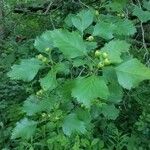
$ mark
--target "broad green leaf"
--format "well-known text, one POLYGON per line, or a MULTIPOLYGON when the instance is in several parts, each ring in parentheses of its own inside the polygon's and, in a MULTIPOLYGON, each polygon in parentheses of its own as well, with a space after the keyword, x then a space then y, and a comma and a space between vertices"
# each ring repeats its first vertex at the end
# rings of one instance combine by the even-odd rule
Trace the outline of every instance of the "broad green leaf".
POLYGON ((106 5, 106 8, 108 8, 112 10, 113 11, 122 12, 125 7, 127 3, 127 0, 117 0, 113 1, 110 1, 109 4, 106 5))
POLYGON ((53 41, 51 36, 51 32, 53 31, 48 31, 44 32, 41 36, 37 37, 34 43, 35 48, 40 52, 46 52, 46 50, 47 48, 52 49, 53 47, 53 41))
POLYGON ((133 22, 127 19, 120 19, 116 22, 115 23, 114 34, 118 35, 122 35, 127 36, 134 35, 136 31, 136 27, 134 26, 133 22))
POLYGON ((74 85, 74 81, 70 80, 66 80, 64 84, 63 85, 61 92, 62 95, 64 100, 62 101, 70 101, 72 99, 71 92, 72 89, 74 85))
POLYGON ((110 97, 109 95, 108 101, 112 102, 113 103, 117 103, 121 101, 122 101, 123 96, 123 92, 122 88, 118 83, 114 82, 113 82, 111 83, 110 83, 108 87, 110 92, 110 97))
POLYGON ((13 139, 20 138, 27 139, 27 140, 31 138, 33 135, 36 129, 37 123, 37 122, 30 120, 26 118, 23 119, 19 122, 17 123, 15 128, 13 129, 11 138, 13 139))
POLYGON ((62 127, 63 129, 64 134, 68 135, 69 136, 73 133, 80 133, 84 134, 86 132, 85 123, 83 121, 79 120, 76 114, 72 113, 73 114, 69 114, 65 119, 62 127))
POLYGON ((72 22, 75 27, 82 33, 83 33, 83 31, 91 25, 93 21, 94 16, 92 12, 93 11, 87 10, 83 10, 79 12, 76 16, 72 17, 72 22))
POLYGON ((77 99, 78 102, 82 103, 86 106, 89 107, 92 100, 99 97, 99 98, 106 99, 108 98, 109 94, 108 88, 103 78, 101 77, 97 77, 99 76, 92 75, 92 76, 85 78, 78 78, 76 81, 75 87, 72 90, 72 96, 77 99))
POLYGON ((148 11, 144 11, 140 8, 137 6, 136 5, 133 11, 133 15, 138 17, 139 20, 143 22, 146 22, 150 20, 150 12, 148 11))
POLYGON ((120 40, 114 40, 110 41, 111 42, 105 44, 105 46, 101 49, 103 52, 107 52, 108 54, 108 56, 111 62, 114 63, 118 63, 122 62, 121 55, 123 53, 125 53, 129 51, 130 46, 131 45, 126 42, 127 41, 120 40))
POLYGON ((76 32, 70 32, 65 30, 61 30, 62 29, 58 30, 54 30, 52 33, 53 40, 54 42, 54 46, 58 48, 59 48, 60 51, 66 56, 70 58, 74 58, 80 56, 85 56, 87 54, 86 47, 83 40, 80 35, 76 32))
POLYGON ((89 51, 93 50, 97 48, 97 43, 95 42, 90 42, 86 41, 85 44, 87 51, 89 51))
POLYGON ((69 74, 70 70, 69 69, 69 62, 65 61, 63 62, 58 63, 54 66, 54 70, 58 73, 69 74))
POLYGON ((41 62, 38 60, 34 58, 30 58, 32 59, 24 59, 20 61, 22 62, 18 65, 14 65, 11 67, 11 71, 8 72, 8 76, 12 79, 18 80, 29 81, 33 80, 34 78, 38 72, 41 66, 41 62))
POLYGON ((131 20, 125 19, 118 19, 114 18, 113 22, 111 19, 107 20, 104 22, 102 21, 96 24, 96 26, 95 26, 93 35, 95 36, 99 36, 107 40, 108 39, 112 39, 115 35, 119 35, 128 36, 133 35, 136 31, 136 29, 134 25, 131 20))
POLYGON ((116 72, 114 68, 115 67, 109 66, 105 67, 103 69, 103 76, 104 78, 107 82, 108 83, 116 82, 117 81, 117 77, 116 72))
POLYGON ((107 101, 111 102, 112 103, 117 103, 121 101, 122 101, 123 96, 123 92, 122 88, 117 81, 117 75, 114 67, 110 66, 106 67, 104 67, 103 70, 103 76, 108 84, 108 86, 110 94, 107 101))
POLYGON ((84 58, 85 59, 77 58, 73 60, 73 66, 76 67, 83 66, 88 64, 88 59, 84 58))
POLYGON ((35 115, 37 113, 41 113, 39 112, 45 111, 49 112, 52 108, 52 103, 54 103, 50 100, 52 99, 48 99, 46 98, 42 100, 40 100, 35 96, 31 95, 31 96, 27 98, 28 99, 24 102, 23 107, 23 111, 29 116, 35 115))
POLYGON ((90 113, 87 109, 79 108, 77 109, 75 110, 77 111, 75 111, 77 115, 80 120, 85 121, 83 122, 87 125, 90 125, 91 117, 90 113))
POLYGON ((113 34, 114 28, 115 27, 114 24, 101 21, 99 22, 95 25, 93 35, 95 36, 99 36, 107 40, 108 39, 112 39, 113 38, 113 34))
POLYGON ((129 60, 123 63, 114 69, 116 69, 116 71, 119 83, 121 86, 127 89, 130 89, 136 87, 139 83, 140 82, 147 79, 150 79, 150 69, 146 67, 136 59, 133 59, 129 60))
POLYGON ((102 110, 102 114, 108 119, 115 120, 119 115, 119 110, 113 105, 103 105, 102 110))
POLYGON ((40 79, 40 84, 43 90, 50 90, 50 91, 56 88, 58 84, 56 78, 56 73, 53 69, 50 71, 49 72, 44 78, 40 79))
POLYGON ((144 8, 150 11, 150 1, 144 0, 143 5, 144 8))
POLYGON ((65 19, 64 21, 65 23, 68 27, 72 27, 73 23, 72 25, 72 17, 74 17, 74 14, 69 14, 65 19))

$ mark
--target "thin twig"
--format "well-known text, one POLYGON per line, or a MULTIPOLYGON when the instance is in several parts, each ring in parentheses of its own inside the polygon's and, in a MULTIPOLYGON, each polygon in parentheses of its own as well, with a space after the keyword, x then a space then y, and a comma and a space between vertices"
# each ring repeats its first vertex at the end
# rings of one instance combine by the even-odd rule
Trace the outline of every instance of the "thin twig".
POLYGON ((88 8, 90 7, 84 3, 80 0, 79 1, 79 3, 88 8))
POLYGON ((51 1, 48 6, 45 12, 43 13, 46 14, 47 14, 51 7, 53 3, 53 1, 51 1))
MULTIPOLYGON (((143 59, 145 59, 147 64, 148 61, 149 63, 149 59, 148 55, 149 57, 149 52, 147 48, 147 46, 145 40, 145 31, 144 30, 142 21, 140 21, 140 24, 142 35, 143 48, 144 48, 146 52, 145 53, 143 59)), ((139 5, 140 9, 142 9, 141 4, 139 0, 137 0, 137 1, 139 5)))

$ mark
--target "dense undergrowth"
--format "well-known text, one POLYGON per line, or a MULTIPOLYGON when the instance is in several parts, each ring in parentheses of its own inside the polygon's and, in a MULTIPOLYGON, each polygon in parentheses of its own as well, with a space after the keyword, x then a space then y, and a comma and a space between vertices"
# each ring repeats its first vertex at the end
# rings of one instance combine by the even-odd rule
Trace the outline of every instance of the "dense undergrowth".
POLYGON ((91 150, 146 150, 150 149, 150 91, 150 71, 149 66, 150 40, 149 36, 150 32, 150 1, 139 1, 118 0, 110 1, 105 0, 99 1, 59 1, 59 4, 54 1, 43 6, 43 1, 11 1, 7 0, 4 4, 6 34, 5 39, 1 40, 0 49, 1 53, 0 68, 0 149, 5 150, 71 150, 80 150, 84 149, 91 150), (52 10, 50 9, 51 5, 56 7, 52 10), (35 8, 39 9, 35 13, 35 8), (29 12, 28 8, 32 8, 29 12), (11 9, 15 9, 14 13, 11 9), (20 9, 24 11, 20 13, 20 9))

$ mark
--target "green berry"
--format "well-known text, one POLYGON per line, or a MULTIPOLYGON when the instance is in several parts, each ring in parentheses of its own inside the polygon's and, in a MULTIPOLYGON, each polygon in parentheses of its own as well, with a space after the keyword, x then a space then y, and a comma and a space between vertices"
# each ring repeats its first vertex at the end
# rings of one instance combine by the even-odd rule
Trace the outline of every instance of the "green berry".
POLYGON ((92 36, 90 36, 86 39, 89 41, 93 41, 94 39, 94 37, 92 36))
POLYGON ((123 13, 122 12, 121 17, 125 17, 125 14, 123 13))
POLYGON ((96 17, 97 16, 99 15, 99 11, 97 9, 95 12, 96 17))
POLYGON ((95 53, 95 57, 99 57, 101 54, 102 53, 98 50, 96 50, 95 53))
POLYGON ((103 58, 108 58, 108 54, 105 52, 102 53, 103 58))
POLYGON ((107 57, 104 61, 104 65, 110 65, 111 63, 109 59, 107 57))
POLYGON ((105 65, 101 62, 99 62, 97 66, 99 68, 105 67, 103 66, 105 65))
POLYGON ((47 63, 48 61, 49 60, 45 57, 43 57, 42 62, 47 63))
POLYGON ((42 60, 44 56, 41 54, 40 54, 36 57, 40 60, 42 60))
POLYGON ((50 51, 50 48, 46 48, 45 51, 48 52, 50 51))
POLYGON ((38 96, 42 95, 43 94, 43 90, 42 89, 36 92, 37 97, 38 96))
POLYGON ((42 113, 42 117, 46 117, 46 113, 42 113))

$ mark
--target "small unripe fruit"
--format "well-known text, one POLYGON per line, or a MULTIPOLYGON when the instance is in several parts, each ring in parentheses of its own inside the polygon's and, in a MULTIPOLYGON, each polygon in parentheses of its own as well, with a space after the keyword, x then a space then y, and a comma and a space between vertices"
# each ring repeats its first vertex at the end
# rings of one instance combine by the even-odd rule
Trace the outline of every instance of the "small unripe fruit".
POLYGON ((92 36, 90 36, 86 39, 89 41, 93 41, 94 39, 94 37, 92 36))
POLYGON ((107 58, 108 56, 109 55, 105 52, 102 53, 103 58, 107 58))
POLYGON ((42 62, 46 63, 47 61, 48 63, 48 59, 45 57, 43 57, 42 62))
POLYGON ((40 60, 42 60, 44 56, 41 54, 40 54, 36 57, 40 60))
POLYGON ((50 51, 50 48, 46 48, 45 51, 48 52, 50 51))
POLYGON ((81 104, 81 107, 84 108, 85 107, 84 104, 81 104))
POLYGON ((96 17, 97 16, 99 15, 99 11, 97 9, 95 12, 96 17))
POLYGON ((104 61, 105 66, 106 65, 110 65, 111 63, 109 59, 107 57, 104 61))
POLYGON ((125 17, 125 13, 124 15, 122 12, 121 17, 125 17))
POLYGON ((37 97, 38 96, 42 95, 43 94, 43 90, 42 89, 36 92, 37 97))
POLYGON ((118 13, 117 16, 120 17, 121 17, 121 14, 118 13))
POLYGON ((101 62, 99 62, 97 66, 99 68, 105 67, 103 66, 105 65, 101 62))
POLYGON ((42 117, 46 117, 46 113, 42 113, 42 117))
POLYGON ((59 120, 60 118, 56 116, 55 119, 55 120, 59 120))
POLYGON ((101 52, 98 50, 95 51, 95 56, 98 57, 101 55, 101 52))
POLYGON ((119 14, 121 13, 117 14, 118 17, 125 17, 125 14, 123 13, 119 14))

